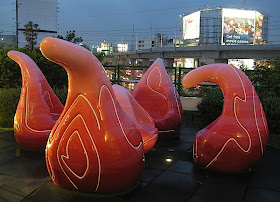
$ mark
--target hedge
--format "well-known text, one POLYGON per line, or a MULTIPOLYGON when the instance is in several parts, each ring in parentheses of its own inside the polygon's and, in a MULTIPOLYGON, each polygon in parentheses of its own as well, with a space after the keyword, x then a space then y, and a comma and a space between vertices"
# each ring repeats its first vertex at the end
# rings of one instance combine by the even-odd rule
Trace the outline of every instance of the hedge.
MULTIPOLYGON (((20 88, 12 88, 6 89, 8 88, 0 89, 0 127, 5 128, 13 127, 13 119, 15 114, 19 99, 20 95, 20 88)), ((65 102, 67 94, 67 89, 66 87, 61 89, 55 88, 53 89, 56 94, 63 104, 65 104, 65 102)))

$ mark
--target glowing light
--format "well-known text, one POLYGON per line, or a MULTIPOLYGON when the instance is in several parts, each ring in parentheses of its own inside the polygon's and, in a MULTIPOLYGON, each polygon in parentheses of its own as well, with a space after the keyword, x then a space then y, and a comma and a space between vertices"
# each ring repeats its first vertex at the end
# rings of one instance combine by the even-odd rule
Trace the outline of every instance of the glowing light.
POLYGON ((166 158, 166 162, 172 162, 172 159, 170 158, 166 158))

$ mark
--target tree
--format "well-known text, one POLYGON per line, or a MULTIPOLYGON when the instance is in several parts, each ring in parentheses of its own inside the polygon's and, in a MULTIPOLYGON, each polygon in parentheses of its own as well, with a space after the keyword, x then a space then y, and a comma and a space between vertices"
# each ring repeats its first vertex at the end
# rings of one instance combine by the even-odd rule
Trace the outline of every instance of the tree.
POLYGON ((66 33, 66 37, 64 38, 63 36, 59 35, 58 34, 57 38, 66 40, 67 41, 71 42, 76 44, 81 42, 83 41, 82 37, 76 37, 75 30, 71 31, 67 31, 66 33))
POLYGON ((32 50, 33 50, 35 46, 37 43, 37 36, 40 29, 39 30, 39 25, 35 23, 34 23, 31 21, 28 22, 28 23, 24 25, 25 29, 23 33, 24 33, 26 42, 27 42, 26 48, 32 50))

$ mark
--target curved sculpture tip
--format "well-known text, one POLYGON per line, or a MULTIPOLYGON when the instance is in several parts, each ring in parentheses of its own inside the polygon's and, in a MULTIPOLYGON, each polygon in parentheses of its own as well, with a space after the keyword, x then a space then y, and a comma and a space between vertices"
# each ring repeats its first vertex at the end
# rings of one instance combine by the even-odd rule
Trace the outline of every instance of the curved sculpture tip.
POLYGON ((65 71, 75 71, 75 70, 79 71, 79 75, 83 74, 84 73, 86 75, 90 74, 93 69, 88 67, 90 62, 90 65, 96 66, 102 67, 102 70, 103 69, 102 65, 94 55, 86 49, 82 47, 67 41, 61 39, 49 37, 44 39, 43 39, 40 44, 40 49, 42 53, 45 57, 51 61, 56 63, 62 66, 67 70, 65 71), (79 67, 83 66, 86 68, 81 68, 79 67), (75 57, 72 56, 75 55, 75 57))

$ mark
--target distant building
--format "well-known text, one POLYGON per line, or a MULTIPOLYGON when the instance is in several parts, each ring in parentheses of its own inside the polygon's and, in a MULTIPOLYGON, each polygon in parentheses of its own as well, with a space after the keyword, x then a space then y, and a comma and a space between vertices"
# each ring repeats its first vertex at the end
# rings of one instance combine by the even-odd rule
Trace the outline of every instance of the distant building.
POLYGON ((57 0, 16 0, 17 14, 16 18, 17 20, 17 39, 18 47, 25 47, 26 43, 25 37, 23 33, 25 29, 24 25, 31 21, 34 23, 39 25, 40 30, 37 37, 37 42, 36 46, 39 46, 41 40, 47 37, 57 36, 57 0))
POLYGON ((137 40, 137 50, 140 51, 138 50, 143 50, 148 49, 154 47, 154 43, 155 43, 153 39, 152 42, 150 38, 141 38, 137 40))
POLYGON ((158 48, 163 48, 167 46, 168 42, 168 35, 160 33, 156 33, 158 34, 154 34, 155 47, 158 48))
POLYGON ((16 36, 14 35, 0 35, 0 47, 7 47, 9 45, 16 46, 17 42, 16 44, 16 36))
POLYGON ((111 53, 112 53, 113 48, 112 47, 109 43, 101 43, 101 47, 99 48, 98 46, 97 51, 97 52, 101 53, 105 53, 103 54, 108 55, 111 53))
POLYGON ((162 48, 167 47, 168 43, 168 35, 160 33, 156 33, 158 34, 154 34, 152 39, 150 38, 141 38, 137 40, 137 50, 143 50, 153 48, 162 48))

